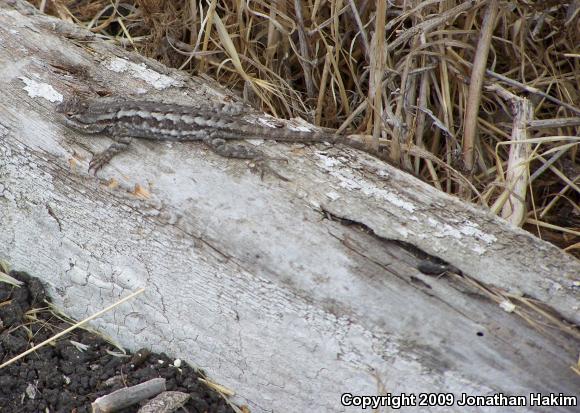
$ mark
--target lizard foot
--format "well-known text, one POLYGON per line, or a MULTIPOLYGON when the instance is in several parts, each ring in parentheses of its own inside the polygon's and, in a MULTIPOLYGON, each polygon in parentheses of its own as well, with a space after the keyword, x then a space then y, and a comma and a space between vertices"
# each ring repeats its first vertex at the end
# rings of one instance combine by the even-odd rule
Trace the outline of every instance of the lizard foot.
POLYGON ((258 159, 254 159, 250 166, 250 170, 252 173, 259 174, 262 181, 266 174, 271 174, 284 181, 289 182, 290 179, 282 175, 273 168, 272 167, 269 162, 273 160, 278 161, 283 161, 288 162, 288 160, 283 158, 273 158, 269 159, 263 158, 258 159))
POLYGON ((129 146, 131 142, 131 137, 121 137, 123 138, 118 138, 116 142, 109 146, 106 150, 95 155, 93 157, 89 164, 89 173, 93 172, 94 175, 107 164, 108 164, 113 157, 118 154, 126 150, 129 146))
POLYGON ((88 172, 96 176, 97 172, 105 166, 112 159, 112 155, 106 151, 104 151, 95 155, 94 155, 89 164, 88 172))

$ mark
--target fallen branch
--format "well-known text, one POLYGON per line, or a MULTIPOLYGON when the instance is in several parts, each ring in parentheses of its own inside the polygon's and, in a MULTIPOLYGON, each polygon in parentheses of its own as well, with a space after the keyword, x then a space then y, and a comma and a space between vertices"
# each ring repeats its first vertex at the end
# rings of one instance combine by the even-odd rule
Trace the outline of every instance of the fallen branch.
POLYGON ((107 395, 97 398, 91 405, 93 413, 107 413, 114 412, 155 396, 162 392, 166 391, 166 380, 163 378, 156 378, 136 385, 121 389, 107 395))

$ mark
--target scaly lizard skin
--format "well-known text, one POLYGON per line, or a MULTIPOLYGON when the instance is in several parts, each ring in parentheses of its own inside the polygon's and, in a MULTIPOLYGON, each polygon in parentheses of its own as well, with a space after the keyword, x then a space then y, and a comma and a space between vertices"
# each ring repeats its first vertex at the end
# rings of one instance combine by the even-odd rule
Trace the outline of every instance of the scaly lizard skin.
POLYGON ((324 132, 309 132, 297 131, 286 128, 276 128, 253 124, 244 119, 246 108, 239 104, 204 104, 196 106, 190 106, 148 101, 99 99, 90 101, 73 98, 59 105, 57 111, 64 114, 66 125, 84 134, 107 134, 116 141, 109 148, 93 157, 88 169, 96 172, 109 162, 115 155, 127 149, 133 138, 137 138, 161 141, 202 141, 218 154, 227 157, 246 159, 261 159, 261 153, 245 145, 231 143, 230 140, 261 139, 300 143, 315 143, 319 142, 340 143, 363 150, 367 150, 362 143, 342 135, 336 135, 324 132))

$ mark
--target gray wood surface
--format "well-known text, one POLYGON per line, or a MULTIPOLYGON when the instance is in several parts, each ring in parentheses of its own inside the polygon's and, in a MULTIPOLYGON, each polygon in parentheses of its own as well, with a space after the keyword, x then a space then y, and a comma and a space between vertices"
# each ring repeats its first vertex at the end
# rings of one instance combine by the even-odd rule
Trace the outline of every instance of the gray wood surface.
MULTIPOLYGON (((287 157, 289 162, 274 162, 272 167, 289 181, 252 173, 247 162, 220 158, 199 143, 176 144, 139 142, 94 177, 86 173, 90 157, 110 144, 110 138, 80 136, 61 125, 54 110, 59 101, 76 90, 104 90, 122 96, 139 94, 181 103, 224 99, 229 93, 102 42, 68 24, 32 12, 20 2, 0 2, 0 133, 0 258, 46 281, 57 305, 72 316, 81 319, 144 286, 147 292, 93 324, 125 346, 168 352, 204 369, 214 381, 232 389, 255 412, 322 412, 351 411, 340 404, 341 393, 364 395, 439 392, 474 395, 528 395, 535 392, 577 394, 580 379, 570 368, 578 356, 578 340, 541 320, 544 333, 539 333, 519 313, 533 318, 521 297, 531 297, 558 320, 580 323, 578 279, 580 264, 551 245, 505 223, 483 210, 441 193, 426 184, 363 153, 343 147, 288 145, 253 141, 272 157, 287 157), (428 277, 415 268, 423 253, 438 257, 460 269, 465 276, 428 277), (507 298, 515 305, 515 312, 502 303, 507 298)), ((436 408, 413 407, 405 411, 457 411, 458 407, 436 408)), ((507 411, 511 409, 476 408, 470 411, 507 411)), ((529 405, 512 411, 542 411, 529 405)))

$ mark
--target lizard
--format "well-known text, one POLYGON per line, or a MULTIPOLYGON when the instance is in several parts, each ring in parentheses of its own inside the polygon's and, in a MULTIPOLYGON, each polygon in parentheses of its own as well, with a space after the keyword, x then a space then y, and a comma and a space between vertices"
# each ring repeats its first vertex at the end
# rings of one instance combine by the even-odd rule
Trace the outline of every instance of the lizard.
POLYGON ((374 154, 382 159, 382 154, 367 147, 364 143, 346 136, 322 131, 318 132, 297 131, 287 128, 277 128, 255 124, 245 119, 248 109, 238 103, 204 103, 196 105, 183 105, 145 100, 98 99, 90 100, 73 97, 60 104, 57 108, 57 112, 62 113, 67 126, 84 134, 108 134, 116 141, 105 150, 93 156, 89 164, 89 170, 95 173, 104 166, 116 155, 126 150, 134 138, 162 141, 184 142, 189 141, 202 141, 216 153, 224 157, 244 159, 260 159, 262 154, 256 150, 247 146, 231 142, 232 140, 259 139, 298 143, 312 143, 327 142, 333 144, 342 144, 374 154))

